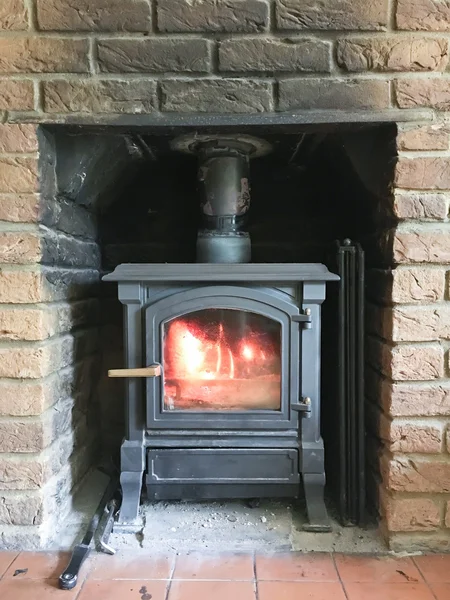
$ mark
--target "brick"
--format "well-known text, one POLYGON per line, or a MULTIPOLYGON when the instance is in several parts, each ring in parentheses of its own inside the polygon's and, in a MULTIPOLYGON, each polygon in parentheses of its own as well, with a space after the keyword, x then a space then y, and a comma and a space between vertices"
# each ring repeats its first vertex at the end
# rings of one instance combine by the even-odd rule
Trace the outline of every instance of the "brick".
POLYGON ((381 80, 348 80, 326 79, 288 79, 279 81, 279 110, 304 109, 358 109, 387 108, 389 104, 389 83, 381 80))
POLYGON ((38 379, 46 376, 53 372, 65 367, 72 363, 76 357, 88 355, 95 351, 97 343, 96 331, 89 331, 75 335, 67 335, 50 341, 23 345, 18 344, 6 346, 0 349, 0 377, 32 379, 38 379))
POLYGON ((0 124, 0 153, 6 153, 10 152, 15 153, 26 153, 38 151, 38 145, 35 125, 21 124, 8 124, 0 124))
POLYGON ((151 24, 151 14, 150 3, 146 0, 37 0, 37 21, 40 30, 66 31, 113 31, 146 32, 150 30, 151 24))
POLYGON ((42 254, 40 238, 36 234, 27 232, 17 232, 0 232, 0 263, 7 264, 27 264, 39 262, 42 254))
POLYGON ((0 524, 5 525, 34 525, 42 523, 42 516, 43 500, 41 496, 36 495, 15 493, 11 495, 4 494, 0 494, 0 524))
POLYGON ((450 189, 450 158, 444 157, 422 157, 412 158, 400 157, 396 165, 395 184, 398 188, 426 189, 435 190, 446 190, 450 189))
POLYGON ((389 460, 385 458, 381 461, 381 470, 383 475, 383 479, 388 489, 401 492, 446 493, 450 493, 450 461, 440 461, 420 459, 414 459, 407 457, 401 457, 397 456, 389 460))
POLYGON ((85 240, 81 240, 58 232, 48 231, 42 238, 42 263, 47 264, 51 266, 56 264, 61 267, 93 268, 96 269, 100 268, 101 262, 100 248, 97 243, 85 240))
POLYGON ((78 40, 36 37, 29 37, 19 38, 15 37, 0 39, 0 73, 50 73, 54 72, 63 73, 69 72, 76 73, 89 73, 88 40, 78 40))
POLYGON ((43 423, 40 421, 32 420, 18 421, 8 420, 4 422, 0 421, 0 452, 9 453, 15 452, 26 453, 39 452, 44 446, 44 438, 43 423))
POLYGON ((272 101, 273 87, 270 82, 235 79, 223 79, 219 80, 168 80, 161 83, 162 100, 162 110, 169 112, 200 112, 223 113, 252 113, 267 112, 272 110, 272 101))
POLYGON ((23 0, 3 0, 0 4, 0 31, 24 30, 28 29, 28 11, 23 0))
POLYGON ((41 267, 39 271, 23 271, 0 269, 0 303, 11 303, 16 304, 79 299, 85 297, 92 297, 98 295, 99 274, 98 270, 85 270, 49 268, 41 267))
POLYGON ((445 520, 445 527, 450 528, 450 500, 446 502, 445 520))
POLYGON ((397 0, 396 20, 397 28, 404 30, 445 31, 450 31, 450 6, 447 1, 437 0, 397 0))
POLYGON ((381 494, 381 512, 384 516, 388 531, 428 531, 438 529, 441 523, 440 506, 434 500, 426 498, 398 498, 390 496, 387 494, 381 494))
POLYGON ((395 303, 410 302, 433 302, 442 299, 444 295, 445 285, 445 271, 442 269, 430 269, 426 268, 415 268, 395 269, 392 273, 393 278, 392 293, 392 301, 395 303))
POLYGON ((228 0, 221 2, 214 0, 159 0, 157 6, 158 27, 160 31, 173 32, 259 32, 267 29, 269 22, 269 4, 264 0, 228 0))
POLYGON ((450 453, 450 429, 447 429, 446 434, 446 447, 447 453, 450 453))
POLYGON ((331 46, 329 42, 318 40, 299 38, 282 39, 270 38, 236 38, 222 41, 219 46, 219 62, 220 70, 242 72, 257 71, 331 72, 331 46))
POLYGON ((316 0, 277 0, 276 1, 277 24, 279 29, 293 30, 297 29, 326 30, 382 30, 386 28, 388 15, 388 0, 372 0, 368 3, 363 0, 339 0, 322 0, 319 6, 316 0))
POLYGON ((41 200, 40 222, 48 228, 72 235, 81 237, 87 239, 97 239, 97 215, 84 206, 78 204, 69 199, 49 197, 46 197, 41 200))
POLYGON ((37 160, 32 158, 17 157, 12 158, 0 158, 0 193, 12 193, 16 192, 21 193, 33 192, 37 191, 38 185, 38 173, 37 160))
POLYGON ((400 342, 410 341, 414 342, 429 341, 437 341, 441 339, 450 339, 450 306, 399 306, 382 308, 369 304, 367 308, 367 327, 369 331, 389 341, 400 342))
POLYGON ((393 249, 393 259, 397 264, 406 263, 442 263, 450 262, 450 236, 447 231, 435 232, 422 231, 410 232, 397 231, 395 235, 393 249))
POLYGON ((4 458, 0 456, 0 489, 5 490, 11 489, 16 490, 38 489, 42 486, 44 478, 44 467, 40 458, 32 458, 28 456, 20 457, 4 458))
POLYGON ((0 308, 0 339, 19 340, 41 340, 48 337, 47 331, 46 314, 43 310, 37 309, 16 309, 0 308))
POLYGON ((27 223, 33 223, 37 222, 39 215, 39 194, 0 194, 0 221, 5 221, 27 223))
POLYGON ((449 54, 448 41, 442 38, 416 38, 400 39, 396 37, 349 39, 339 40, 337 44, 337 61, 339 66, 349 72, 362 72, 367 71, 384 72, 407 71, 443 71, 448 63, 449 54))
POLYGON ((430 425, 425 423, 409 422, 400 422, 394 418, 394 421, 390 421, 388 425, 381 430, 381 437, 389 443, 389 449, 391 452, 410 453, 438 454, 441 452, 443 437, 442 427, 440 424, 434 425, 430 425))
POLYGON ((101 72, 112 73, 140 73, 189 72, 207 73, 210 68, 210 41, 198 38, 153 38, 141 40, 102 40, 98 42, 98 61, 101 72))
POLYGON ((390 378, 397 381, 415 381, 439 379, 444 376, 444 350, 439 346, 421 346, 405 345, 391 346, 374 338, 369 338, 367 345, 367 358, 368 362, 385 375, 390 378))
POLYGON ((405 79, 394 81, 394 87, 396 100, 399 107, 404 108, 425 107, 434 108, 438 110, 450 110, 450 86, 447 78, 440 78, 438 79, 405 79))
POLYGON ((34 87, 33 82, 28 80, 24 81, 5 80, 0 78, 0 110, 20 111, 21 110, 34 110, 34 87))
POLYGON ((45 111, 51 113, 68 113, 73 112, 90 113, 144 113, 153 112, 156 107, 156 82, 148 80, 140 80, 76 81, 59 80, 43 83, 44 103, 45 111))
POLYGON ((441 268, 417 267, 404 267, 391 270, 368 269, 366 276, 368 297, 378 303, 426 303, 435 302, 443 299, 445 287, 445 270, 441 268))
POLYGON ((439 125, 429 125, 409 126, 403 126, 399 129, 397 137, 397 146, 398 150, 410 151, 431 150, 448 150, 450 141, 450 127, 439 125))
POLYGON ((395 195, 394 202, 394 214, 401 219, 410 219, 423 220, 427 219, 436 220, 443 220, 447 218, 448 212, 449 198, 447 194, 415 193, 400 193, 395 195))

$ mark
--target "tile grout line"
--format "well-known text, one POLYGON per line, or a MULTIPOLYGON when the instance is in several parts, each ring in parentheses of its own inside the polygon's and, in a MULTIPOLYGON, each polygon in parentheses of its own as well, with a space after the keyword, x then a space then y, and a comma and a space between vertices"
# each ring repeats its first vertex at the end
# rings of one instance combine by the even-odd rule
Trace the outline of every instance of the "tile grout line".
POLYGON ((255 600, 259 600, 259 592, 257 575, 256 566, 256 551, 254 550, 252 554, 252 563, 254 580, 254 584, 253 589, 254 587, 254 594, 255 600))
POLYGON ((414 556, 412 556, 411 559, 416 568, 421 576, 426 586, 429 590, 435 600, 438 600, 436 595, 430 585, 430 584, 420 568, 418 564, 417 564, 414 556))
POLYGON ((330 555, 334 566, 338 577, 338 579, 341 585, 341 590, 342 588, 346 600, 349 600, 348 594, 343 581, 341 577, 340 571, 336 562, 335 558, 335 554, 333 551, 330 555))
POLYGON ((176 566, 178 558, 178 555, 175 551, 174 555, 173 564, 167 581, 165 599, 163 600, 168 600, 172 584, 176 566))

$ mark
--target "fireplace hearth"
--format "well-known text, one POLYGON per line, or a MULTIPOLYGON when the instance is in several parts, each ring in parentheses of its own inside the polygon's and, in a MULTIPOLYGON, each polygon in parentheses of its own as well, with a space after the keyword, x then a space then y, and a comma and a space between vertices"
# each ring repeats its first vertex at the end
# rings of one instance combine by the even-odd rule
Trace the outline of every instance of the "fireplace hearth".
POLYGON ((248 136, 194 136, 174 141, 173 148, 198 154, 202 225, 197 236, 197 264, 121 264, 103 280, 119 283, 119 299, 125 308, 126 369, 112 370, 109 376, 126 377, 127 432, 121 451, 121 482, 123 499, 118 526, 132 530, 140 526, 138 515, 144 473, 149 500, 275 497, 300 497, 304 491, 308 521, 304 529, 329 532, 330 526, 324 502, 325 471, 323 443, 320 432, 321 303, 325 300, 326 283, 340 279, 321 264, 250 264, 250 238, 244 227, 250 203, 249 159, 270 151, 269 144, 248 136))

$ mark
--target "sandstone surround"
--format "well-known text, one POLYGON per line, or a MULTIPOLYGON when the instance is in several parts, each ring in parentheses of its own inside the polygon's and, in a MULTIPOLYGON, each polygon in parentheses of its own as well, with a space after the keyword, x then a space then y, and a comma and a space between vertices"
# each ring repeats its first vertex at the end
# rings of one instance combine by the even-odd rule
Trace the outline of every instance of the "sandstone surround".
MULTIPOLYGON (((450 4, 441 0, 321 0, 122 0, 4 0, 0 1, 0 373, 0 431, 6 431, 0 452, 0 524, 3 545, 11 547, 46 546, 58 519, 64 516, 72 489, 89 467, 95 436, 87 424, 88 407, 93 403, 92 383, 108 365, 98 335, 99 254, 95 216, 69 202, 48 203, 39 180, 38 125, 45 122, 93 121, 131 115, 152 117, 217 113, 239 115, 322 111, 335 117, 338 110, 359 114, 409 114, 420 108, 430 119, 398 125, 397 150, 399 154, 390 210, 398 222, 390 233, 387 265, 367 272, 369 330, 368 341, 368 396, 380 415, 381 467, 380 509, 385 536, 393 549, 449 549, 450 521, 450 308, 450 225, 448 219, 450 196, 450 91, 449 58, 450 4), (52 499, 59 488, 63 502, 57 507, 52 499)), ((109 393, 108 383, 103 377, 100 388, 109 393)))

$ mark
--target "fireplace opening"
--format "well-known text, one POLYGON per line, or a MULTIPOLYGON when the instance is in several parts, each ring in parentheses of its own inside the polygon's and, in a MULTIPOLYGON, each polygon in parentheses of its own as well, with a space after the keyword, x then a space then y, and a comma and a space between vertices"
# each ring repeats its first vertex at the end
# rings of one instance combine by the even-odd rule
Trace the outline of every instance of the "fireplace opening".
MULTIPOLYGON (((97 131, 54 126, 41 129, 41 165, 44 201, 43 226, 63 237, 79 241, 85 252, 98 253, 99 261, 84 267, 70 263, 71 258, 49 253, 48 266, 73 269, 73 279, 66 292, 68 300, 93 297, 99 305, 98 319, 88 327, 96 332, 96 347, 89 351, 95 366, 91 383, 94 390, 87 408, 90 431, 96 441, 91 460, 97 463, 101 455, 118 455, 125 428, 123 382, 107 378, 107 370, 124 367, 124 318, 115 283, 99 283, 100 276, 123 263, 196 263, 198 251, 198 232, 205 224, 199 200, 198 157, 174 149, 173 142, 182 133, 175 128, 158 132, 138 129, 117 133, 114 128, 97 131)), ((251 239, 251 262, 263 264, 322 263, 333 269, 334 241, 349 238, 364 246, 368 272, 390 267, 387 248, 394 223, 391 193, 395 156, 396 127, 391 124, 353 128, 336 126, 291 132, 288 127, 269 132, 257 127, 245 132, 265 140, 273 151, 249 162, 251 202, 241 228, 251 239)), ((174 415, 202 411, 232 412, 269 411, 277 415, 281 411, 283 355, 282 329, 277 321, 250 310, 238 310, 223 306, 195 310, 168 319, 162 330, 164 392, 161 411, 174 415)), ((333 389, 333 369, 329 362, 338 359, 327 351, 337 332, 331 299, 322 334, 322 368, 333 389)), ((377 456, 371 451, 378 436, 376 418, 367 425, 369 457, 368 484, 369 503, 376 504, 377 456)), ((329 455, 333 452, 337 424, 330 408, 334 395, 327 392, 322 401, 322 432, 329 455)), ((80 345, 76 362, 84 361, 84 348, 80 345)), ((332 489, 333 476, 327 478, 332 489)))

